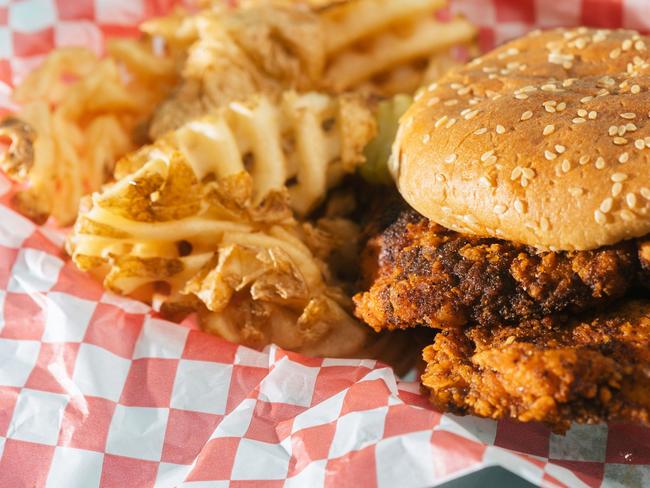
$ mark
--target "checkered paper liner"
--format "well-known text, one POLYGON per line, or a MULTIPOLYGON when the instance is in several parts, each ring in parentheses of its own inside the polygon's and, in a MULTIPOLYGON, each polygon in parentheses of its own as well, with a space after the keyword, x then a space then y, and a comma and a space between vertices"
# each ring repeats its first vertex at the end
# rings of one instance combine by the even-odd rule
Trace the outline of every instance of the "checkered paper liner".
MULTIPOLYGON (((0 174, 0 487, 185 486, 189 487, 254 486, 430 486, 491 465, 499 465, 543 486, 642 486, 650 484, 650 430, 630 425, 574 426, 565 437, 553 435, 544 426, 439 414, 430 408, 416 383, 398 381, 390 369, 371 360, 309 359, 272 347, 260 353, 199 332, 191 319, 180 325, 167 322, 145 305, 107 293, 89 277, 77 271, 62 252, 62 232, 34 225, 8 208, 11 184, 0 174)), ((83 45, 102 51, 104 36, 135 35, 138 21, 170 10, 171 0, 0 0, 0 106, 11 109, 10 88, 54 46, 83 45)), ((462 12, 481 27, 481 46, 487 48, 536 27, 585 24, 606 27, 624 26, 650 31, 647 0, 565 0, 561 3, 541 0, 452 0, 452 12, 462 12)))

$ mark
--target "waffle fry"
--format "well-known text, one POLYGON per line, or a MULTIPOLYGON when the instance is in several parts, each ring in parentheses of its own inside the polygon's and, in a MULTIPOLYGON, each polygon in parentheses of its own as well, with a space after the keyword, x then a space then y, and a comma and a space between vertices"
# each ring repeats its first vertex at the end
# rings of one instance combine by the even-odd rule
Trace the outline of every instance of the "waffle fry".
POLYGON ((317 86, 317 81, 322 75, 324 60, 321 33, 316 15, 311 12, 295 8, 263 6, 244 10, 237 10, 227 13, 206 12, 195 16, 193 23, 196 29, 197 39, 189 48, 182 72, 182 81, 170 98, 158 108, 150 126, 150 134, 153 139, 179 127, 184 123, 221 107, 232 101, 242 100, 257 93, 276 98, 288 89, 310 90, 317 86))
MULTIPOLYGON (((258 203, 270 192, 288 186, 291 208, 300 215, 305 215, 323 198, 328 188, 337 184, 344 174, 353 172, 363 160, 362 149, 375 133, 374 117, 360 97, 349 95, 331 97, 316 93, 298 95, 293 92, 285 92, 279 104, 274 104, 269 97, 254 97, 245 102, 233 102, 220 112, 191 122, 165 137, 185 153, 199 179, 211 173, 221 178, 246 170, 250 172, 253 183, 253 200, 258 203)), ((125 176, 118 165, 116 177, 125 176)))
POLYGON ((320 271, 310 262, 308 249, 299 238, 289 239, 282 229, 269 227, 292 218, 291 208, 299 212, 308 211, 323 198, 328 187, 363 160, 362 149, 374 134, 374 120, 370 111, 361 105, 359 100, 348 96, 338 99, 314 93, 302 95, 287 92, 280 105, 274 105, 266 97, 257 97, 245 103, 234 102, 220 112, 189 123, 154 143, 126 156, 117 163, 115 174, 119 180, 102 192, 94 194, 88 208, 80 215, 70 241, 69 249, 78 265, 87 269, 109 264, 112 268, 104 283, 113 289, 127 295, 143 285, 162 280, 170 284, 172 293, 179 292, 189 278, 182 270, 197 271, 224 240, 223 233, 229 233, 229 244, 252 245, 278 238, 302 249, 284 248, 294 261, 302 263, 301 274, 311 284, 320 271), (132 270, 132 258, 147 258, 172 260, 159 263, 160 275, 141 265, 124 281, 119 269, 123 265, 132 270), (193 250, 190 257, 178 249, 179 241, 193 250), (251 237, 256 229, 271 232, 265 237, 251 237), (356 132, 346 128, 350 125, 356 127, 356 132))
POLYGON ((330 89, 336 92, 348 90, 380 73, 418 58, 427 58, 433 53, 444 49, 456 44, 465 43, 474 36, 474 29, 468 22, 458 19, 443 23, 430 18, 424 19, 402 26, 402 33, 394 31, 380 35, 370 41, 362 49, 345 51, 338 54, 327 69, 324 84, 330 89))
POLYGON ((327 188, 338 176, 334 173, 353 169, 362 154, 351 157, 351 146, 361 151, 373 133, 368 129, 363 131, 364 141, 350 141, 349 123, 358 128, 363 107, 349 97, 334 98, 314 93, 299 95, 289 91, 276 106, 268 98, 258 97, 245 103, 234 102, 220 112, 188 124, 119 161, 115 173, 121 179, 86 201, 66 246, 77 266, 100 275, 108 289, 158 304, 167 313, 185 313, 198 310, 204 327, 226 338, 255 347, 274 342, 282 346, 315 354, 349 355, 362 350, 368 342, 368 331, 349 316, 351 301, 331 279, 325 261, 336 245, 336 229, 345 230, 348 240, 356 238, 356 226, 350 222, 343 226, 339 221, 316 227, 295 221, 290 205, 308 209, 323 197, 327 188), (288 181, 295 179, 297 184, 287 187, 288 181), (335 160, 340 166, 333 170, 331 165, 335 160))

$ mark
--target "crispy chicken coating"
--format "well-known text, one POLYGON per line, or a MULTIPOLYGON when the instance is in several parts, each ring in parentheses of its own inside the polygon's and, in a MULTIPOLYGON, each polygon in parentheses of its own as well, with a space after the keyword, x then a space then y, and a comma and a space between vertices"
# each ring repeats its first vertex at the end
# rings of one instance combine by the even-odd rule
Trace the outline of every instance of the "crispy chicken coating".
POLYGON ((631 421, 644 424, 650 424, 650 300, 627 301, 605 313, 591 314, 578 319, 560 317, 526 321, 516 326, 472 327, 464 331, 450 330, 438 333, 433 344, 424 350, 423 356, 427 366, 421 380, 429 392, 431 401, 438 408, 458 414, 472 414, 496 419, 511 418, 523 421, 542 421, 559 433, 565 432, 572 421, 583 423, 596 423, 608 421, 631 421))
POLYGON ((506 323, 514 324, 529 318, 540 318, 559 312, 575 313, 609 303, 625 295, 642 281, 647 282, 648 268, 640 260, 643 238, 591 251, 557 252, 543 252, 530 247, 492 238, 483 238, 460 234, 437 225, 413 211, 403 211, 392 225, 369 241, 362 264, 367 283, 371 283, 369 291, 355 295, 356 315, 377 330, 403 328, 421 325, 444 329, 459 328, 469 323, 488 326, 506 323))

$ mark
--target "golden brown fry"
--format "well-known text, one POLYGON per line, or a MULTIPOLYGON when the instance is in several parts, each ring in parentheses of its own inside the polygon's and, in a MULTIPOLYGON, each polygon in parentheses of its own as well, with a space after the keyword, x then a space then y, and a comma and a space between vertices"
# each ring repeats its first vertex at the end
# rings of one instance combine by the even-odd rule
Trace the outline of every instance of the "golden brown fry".
POLYGON ((292 209, 306 212, 323 198, 328 188, 363 160, 361 153, 374 128, 372 113, 359 97, 286 92, 278 105, 261 95, 242 102, 233 102, 215 113, 189 123, 118 161, 116 172, 119 180, 88 200, 66 244, 76 265, 101 275, 107 288, 155 303, 176 316, 198 309, 205 328, 232 340, 257 347, 274 341, 288 348, 316 354, 347 355, 366 347, 370 331, 350 317, 351 303, 325 265, 339 239, 355 242, 358 229, 350 222, 325 219, 315 226, 294 220, 292 209))
POLYGON ((62 226, 74 222, 82 195, 98 189, 110 176, 117 158, 135 147, 133 134, 138 124, 148 117, 174 79, 174 64, 169 60, 155 55, 146 43, 129 40, 121 40, 108 43, 109 58, 99 59, 90 51, 80 48, 66 48, 54 51, 15 91, 15 99, 22 104, 21 111, 4 124, 4 135, 11 139, 10 152, 4 155, 1 166, 12 177, 27 181, 28 187, 15 195, 15 202, 19 210, 37 222, 43 222, 51 216, 62 226), (17 131, 19 127, 31 129, 17 131))
POLYGON ((321 14, 326 50, 331 59, 332 54, 347 48, 359 41, 378 33, 389 31, 392 26, 415 18, 430 15, 444 5, 444 0, 356 0, 338 4, 324 10, 321 14))
POLYGON ((325 86, 337 92, 347 90, 378 74, 415 59, 427 57, 433 53, 444 49, 456 44, 464 43, 471 39, 475 32, 474 27, 465 20, 457 19, 447 22, 439 22, 432 18, 424 18, 401 26, 397 32, 393 31, 380 34, 371 40, 367 41, 363 49, 344 51, 336 55, 330 62, 325 75, 325 86))

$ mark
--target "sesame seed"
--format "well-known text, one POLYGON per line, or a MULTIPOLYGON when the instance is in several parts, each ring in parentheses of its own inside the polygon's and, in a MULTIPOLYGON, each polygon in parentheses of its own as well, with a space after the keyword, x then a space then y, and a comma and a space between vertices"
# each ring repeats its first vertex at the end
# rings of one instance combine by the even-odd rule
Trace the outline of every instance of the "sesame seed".
POLYGON ((556 111, 556 110, 555 106, 551 105, 545 105, 544 107, 546 111, 546 112, 551 113, 555 113, 556 111))
POLYGON ((530 98, 524 93, 519 93, 515 95, 515 98, 520 100, 524 100, 530 98))
POLYGON ((552 84, 545 84, 540 87, 542 91, 554 91, 556 90, 556 86, 552 84))
POLYGON ((552 124, 548 124, 550 125, 546 125, 543 130, 543 135, 549 135, 553 133, 555 129, 555 126, 552 124))
POLYGON ((628 175, 624 173, 618 172, 615 173, 610 176, 612 182, 620 182, 625 181, 628 177, 628 175))
POLYGON ((525 213, 525 206, 523 202, 521 200, 517 199, 514 202, 514 207, 517 212, 517 213, 521 214, 525 213))
POLYGON ((635 194, 631 192, 627 193, 625 198, 627 205, 631 208, 635 208, 637 204, 637 198, 635 194))
POLYGON ((621 182, 617 182, 613 184, 611 189, 611 193, 613 197, 617 197, 622 191, 622 184, 621 182))
POLYGON ((516 166, 512 171, 510 177, 512 181, 519 179, 522 173, 522 169, 520 166, 516 166))
POLYGON ((495 129, 498 134, 504 134, 506 131, 505 127, 502 125, 498 124, 495 129))
POLYGON ((597 112, 595 111, 590 111, 588 114, 588 118, 592 120, 595 120, 597 117, 597 112))
POLYGON ((566 107, 566 103, 564 102, 559 102, 561 103, 557 104, 556 108, 558 112, 562 112, 566 107))
POLYGON ((625 112, 627 113, 622 113, 621 112, 620 117, 630 120, 636 118, 636 114, 631 112, 625 112))
POLYGON ((650 200, 650 189, 646 187, 642 187, 640 190, 640 194, 643 195, 641 196, 647 200, 650 200))
POLYGON ((637 130, 638 129, 636 125, 633 123, 627 123, 625 126, 626 131, 633 132, 637 130))
POLYGON ((647 148, 650 148, 650 136, 644 139, 645 144, 647 148))
POLYGON ((581 117, 586 117, 588 114, 587 110, 583 109, 579 109, 577 112, 577 115, 581 117))
POLYGON ((586 122, 586 119, 585 119, 581 117, 575 117, 577 118, 573 118, 572 121, 575 124, 580 124, 586 122))
POLYGON ((460 115, 463 116, 470 112, 471 112, 472 109, 470 108, 466 108, 460 112, 460 115))
POLYGON ((430 107, 434 106, 435 105, 440 102, 440 98, 438 97, 431 97, 427 102, 427 106, 430 107))
POLYGON ((550 151, 546 150, 545 149, 544 155, 547 160, 554 160, 557 156, 556 154, 550 151))
POLYGON ((435 128, 438 128, 444 124, 448 119, 449 118, 445 115, 442 116, 442 117, 438 119, 434 125, 435 128))
POLYGON ((463 88, 464 85, 463 85, 459 83, 451 83, 450 86, 450 88, 454 90, 459 90, 457 89, 463 88))
POLYGON ((437 89, 438 88, 438 84, 434 82, 429 85, 428 84, 427 90, 429 91, 433 91, 437 89))
POLYGON ((445 107, 446 106, 451 106, 455 105, 459 103, 457 99, 451 99, 444 102, 445 107))
POLYGON ((479 112, 479 110, 476 110, 469 112, 464 116, 465 120, 470 120, 476 116, 479 112))
POLYGON ((596 210, 594 213, 594 218, 597 223, 601 225, 605 224, 607 220, 606 216, 600 210, 596 210))
POLYGON ((576 187, 570 187, 568 190, 570 194, 574 197, 578 197, 584 194, 584 190, 582 188, 576 187))
POLYGON ((635 219, 636 217, 634 213, 627 209, 622 209, 619 213, 623 220, 628 221, 636 220, 635 219))
POLYGON ((562 162, 561 167, 562 171, 565 173, 569 172, 571 168, 571 164, 569 160, 568 159, 564 159, 562 162))
POLYGON ((643 139, 636 139, 634 143, 636 149, 641 150, 645 148, 645 143, 643 139))
POLYGON ((613 139, 613 143, 617 145, 624 145, 628 143, 628 140, 622 137, 616 137, 613 139))
POLYGON ((422 142, 425 144, 427 144, 430 140, 430 136, 429 134, 425 134, 422 138, 422 142))
POLYGON ((521 119, 523 121, 530 119, 533 115, 534 114, 530 111, 527 111, 522 114, 521 119))
POLYGON ((493 155, 492 154, 485 162, 486 164, 491 165, 495 164, 497 161, 497 157, 493 155))
POLYGON ((614 79, 612 77, 608 76, 604 76, 599 79, 599 82, 609 86, 613 85, 616 83, 614 79))
POLYGON ((609 127, 608 132, 609 136, 613 136, 617 134, 618 130, 618 127, 614 125, 609 127))
POLYGON ((623 136, 626 132, 627 130, 625 125, 622 125, 618 127, 618 131, 617 131, 619 136, 623 136))
POLYGON ((597 43, 602 42, 607 39, 607 32, 605 31, 598 31, 597 33, 592 36, 592 42, 597 43))
POLYGON ((630 50, 633 44, 631 39, 627 39, 623 41, 622 46, 623 51, 627 51, 630 50))
POLYGON ((605 214, 612 210, 613 203, 613 199, 610 197, 608 197, 602 201, 599 207, 600 210, 605 214))
POLYGON ((621 49, 620 48, 616 48, 609 53, 609 57, 612 59, 615 59, 619 57, 621 53, 621 49))
POLYGON ((488 151, 487 151, 481 155, 480 159, 484 162, 494 154, 494 150, 490 150, 488 151))
POLYGON ((487 177, 483 176, 479 179, 479 182, 480 186, 488 188, 493 186, 493 183, 487 177))
POLYGON ((457 93, 459 96, 463 96, 467 95, 470 91, 471 90, 470 87, 465 87, 458 90, 457 93))
POLYGON ((456 161, 457 157, 458 156, 454 153, 452 153, 447 156, 444 161, 447 163, 452 163, 456 161))
POLYGON ((531 168, 522 168, 522 173, 523 177, 527 179, 532 180, 536 175, 535 171, 531 168))
POLYGON ((632 86, 630 90, 632 94, 637 94, 641 92, 640 86, 635 84, 635 85, 632 86))
POLYGON ((455 124, 457 120, 456 118, 452 118, 446 123, 445 128, 447 128, 447 129, 451 127, 455 124))
POLYGON ((480 128, 475 131, 474 130, 474 135, 480 135, 485 134, 488 130, 487 128, 483 127, 484 128, 480 128))
POLYGON ((565 152, 566 151, 566 147, 562 145, 556 145, 554 146, 557 153, 561 154, 565 152))
POLYGON ((595 167, 598 169, 602 169, 604 168, 606 164, 604 159, 602 158, 604 157, 598 157, 596 161, 595 162, 595 167))
POLYGON ((502 214, 506 212, 508 207, 506 205, 500 204, 496 204, 493 209, 495 214, 502 214))
POLYGON ((522 177, 520 181, 520 185, 524 188, 526 188, 527 187, 529 182, 527 178, 522 177))
POLYGON ((581 104, 582 103, 587 103, 593 100, 594 97, 592 96, 586 96, 580 99, 581 104))
POLYGON ((590 159, 590 156, 586 155, 584 155, 580 157, 579 162, 580 165, 584 165, 588 163, 590 159))
POLYGON ((623 164, 629 161, 629 155, 626 151, 619 156, 618 161, 623 164))
POLYGON ((646 44, 641 40, 637 40, 634 45, 635 49, 639 51, 643 51, 646 50, 646 44))

